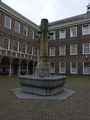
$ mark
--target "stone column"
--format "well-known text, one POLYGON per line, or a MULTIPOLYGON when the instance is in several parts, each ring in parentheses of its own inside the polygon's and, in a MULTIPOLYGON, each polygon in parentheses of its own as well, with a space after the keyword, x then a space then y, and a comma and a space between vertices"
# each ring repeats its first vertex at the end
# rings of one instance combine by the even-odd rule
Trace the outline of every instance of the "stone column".
POLYGON ((28 63, 27 65, 27 69, 26 73, 28 76, 28 63))
POLYGON ((11 76, 11 71, 12 71, 11 67, 12 67, 10 62, 9 69, 9 76, 11 76))
POLYGON ((34 62, 33 65, 33 76, 35 73, 34 62))
POLYGON ((18 73, 20 77, 21 65, 22 64, 19 64, 18 73))
POLYGON ((40 42, 40 55, 39 68, 39 75, 40 77, 44 77, 49 76, 50 71, 49 64, 48 50, 48 20, 46 19, 42 19, 41 22, 41 30, 42 32, 40 42))

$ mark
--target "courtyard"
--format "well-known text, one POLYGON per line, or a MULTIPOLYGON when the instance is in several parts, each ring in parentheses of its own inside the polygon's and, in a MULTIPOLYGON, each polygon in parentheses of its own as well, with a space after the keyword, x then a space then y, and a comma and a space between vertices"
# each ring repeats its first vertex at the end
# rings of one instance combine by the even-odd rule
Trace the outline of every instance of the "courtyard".
POLYGON ((19 80, 17 76, 10 77, 6 76, 0 76, 0 120, 90 120, 90 76, 78 77, 68 77, 66 82, 65 87, 66 88, 73 90, 75 90, 75 93, 71 96, 64 100, 43 100, 27 99, 29 100, 23 99, 17 99, 15 95, 12 93, 11 89, 15 88, 20 87, 19 82, 19 80))

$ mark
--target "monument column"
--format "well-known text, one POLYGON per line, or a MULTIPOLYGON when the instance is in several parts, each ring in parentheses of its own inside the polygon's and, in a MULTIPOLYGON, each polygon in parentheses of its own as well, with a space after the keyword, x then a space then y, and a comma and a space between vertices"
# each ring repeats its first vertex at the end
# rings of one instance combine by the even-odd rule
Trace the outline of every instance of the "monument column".
POLYGON ((9 69, 9 76, 13 75, 12 74, 12 60, 10 60, 9 69))
POLYGON ((28 76, 28 61, 27 63, 26 73, 28 76))
POLYGON ((41 22, 41 30, 42 32, 40 40, 40 55, 39 68, 39 76, 42 77, 48 77, 50 72, 49 68, 49 64, 48 53, 48 20, 46 19, 42 19, 41 22))
POLYGON ((12 72, 11 68, 11 64, 10 62, 9 69, 9 76, 11 76, 11 70, 12 72))

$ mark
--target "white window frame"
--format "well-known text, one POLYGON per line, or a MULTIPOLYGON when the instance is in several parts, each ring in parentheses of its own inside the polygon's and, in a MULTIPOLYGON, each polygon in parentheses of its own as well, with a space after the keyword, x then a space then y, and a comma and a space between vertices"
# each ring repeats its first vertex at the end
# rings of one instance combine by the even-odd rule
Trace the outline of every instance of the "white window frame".
POLYGON ((25 51, 26 55, 27 53, 27 43, 25 47, 26 48, 25 51))
POLYGON ((52 31, 53 33, 52 39, 55 40, 56 38, 56 31, 52 31))
POLYGON ((55 56, 55 47, 50 47, 50 56, 55 56))
POLYGON ((90 54, 90 48, 90 43, 83 43, 82 46, 82 54, 90 54), (89 52, 85 52, 85 45, 88 44, 89 46, 88 48, 87 48, 89 52))
POLYGON ((73 63, 74 62, 70 62, 70 74, 77 74, 78 72, 78 64, 79 63, 75 62, 76 63, 76 67, 74 69, 72 65, 73 63))
POLYGON ((82 35, 89 35, 90 33, 90 24, 84 24, 86 25, 82 25, 82 35), (88 26, 86 29, 85 26, 88 26))
POLYGON ((59 39, 63 39, 66 38, 66 29, 63 29, 59 30, 59 39), (61 32, 64 31, 64 33, 61 32))
POLYGON ((11 17, 10 17, 7 15, 5 15, 4 22, 4 27, 10 29, 11 29, 11 24, 12 20, 11 17), (7 20, 5 19, 9 18, 9 23, 10 21, 9 26, 9 28, 6 22, 7 20))
POLYGON ((61 45, 60 47, 59 45, 59 56, 66 56, 66 46, 65 45, 61 45))
POLYGON ((56 31, 50 31, 53 33, 50 37, 50 40, 56 40, 56 31))
POLYGON ((53 74, 55 73, 55 67, 55 63, 51 63, 50 64, 50 73, 53 74), (51 64, 53 64, 54 66, 54 67, 51 67, 51 64))
POLYGON ((10 50, 10 39, 6 37, 3 37, 3 49, 8 50, 10 50), (4 40, 5 38, 8 39, 8 49, 4 48, 4 40))
POLYGON ((23 53, 24 53, 25 55, 26 51, 26 44, 24 43, 22 43, 22 50, 21 48, 22 52, 23 53), (25 45, 25 51, 23 52, 23 45, 25 45))
POLYGON ((77 45, 78 44, 71 44, 70 47, 70 55, 78 55, 78 51, 77 53, 78 49, 77 51, 77 45), (73 47, 73 46, 74 45, 76 46, 76 48, 73 47), (74 50, 75 53, 73 53, 74 50))
POLYGON ((59 62, 59 73, 64 74, 66 73, 66 62, 59 62), (61 67, 61 64, 64 63, 64 67, 61 67))
POLYGON ((23 35, 27 37, 28 35, 28 28, 25 24, 23 27, 23 35))
POLYGON ((29 34, 33 34, 29 36, 31 37, 29 38, 34 39, 34 30, 32 29, 31 28, 29 34))
POLYGON ((74 27, 70 27, 70 37, 77 37, 77 26, 74 26, 74 27), (74 33, 73 32, 72 29, 75 29, 74 33), (75 34, 74 34, 75 33, 75 34))
MULTIPOLYGON (((90 67, 84 67, 85 60, 83 63, 83 74, 86 75, 90 75, 90 67)), ((89 62, 90 62, 90 61, 86 61, 89 62)))
POLYGON ((19 52, 19 43, 18 41, 14 41, 13 44, 13 51, 18 52, 19 52), (17 45, 17 51, 14 50, 14 43, 17 42, 18 44, 17 43, 18 47, 17 45))
POLYGON ((20 33, 20 27, 21 25, 19 21, 15 20, 14 26, 14 30, 15 32, 20 33), (17 24, 19 25, 16 25, 17 24))

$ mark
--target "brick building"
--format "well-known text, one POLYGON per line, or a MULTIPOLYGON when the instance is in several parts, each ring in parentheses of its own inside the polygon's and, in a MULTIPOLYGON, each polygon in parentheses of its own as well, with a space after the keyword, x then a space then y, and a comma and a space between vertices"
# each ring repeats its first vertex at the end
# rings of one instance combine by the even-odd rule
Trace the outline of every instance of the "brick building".
MULTIPOLYGON (((49 41, 49 45, 50 71, 53 74, 68 74, 77 75, 77 74, 81 75, 85 74, 86 75, 90 75, 90 5, 88 5, 87 8, 87 13, 83 14, 69 18, 49 23, 49 29, 54 33, 52 37, 50 37, 49 41)), ((38 45, 36 41, 35 34, 38 29, 38 25, 37 25, 14 10, 8 6, 4 3, 0 1, 0 74, 9 74, 10 77, 13 74, 34 74, 37 61, 38 45)))
POLYGON ((36 61, 36 57, 37 45, 35 41, 35 32, 37 31, 38 27, 37 25, 20 14, 2 2, 0 2, 0 73, 3 74, 9 74, 11 77, 11 74, 32 74, 34 72, 36 61))
POLYGON ((49 41, 50 48, 49 48, 51 68, 52 68, 51 71, 53 74, 54 72, 58 74, 68 74, 77 75, 75 74, 84 75, 90 75, 90 5, 88 5, 87 8, 87 12, 84 14, 83 14, 69 18, 53 22, 49 24, 49 29, 53 31, 54 34, 53 37, 54 38, 49 41))

